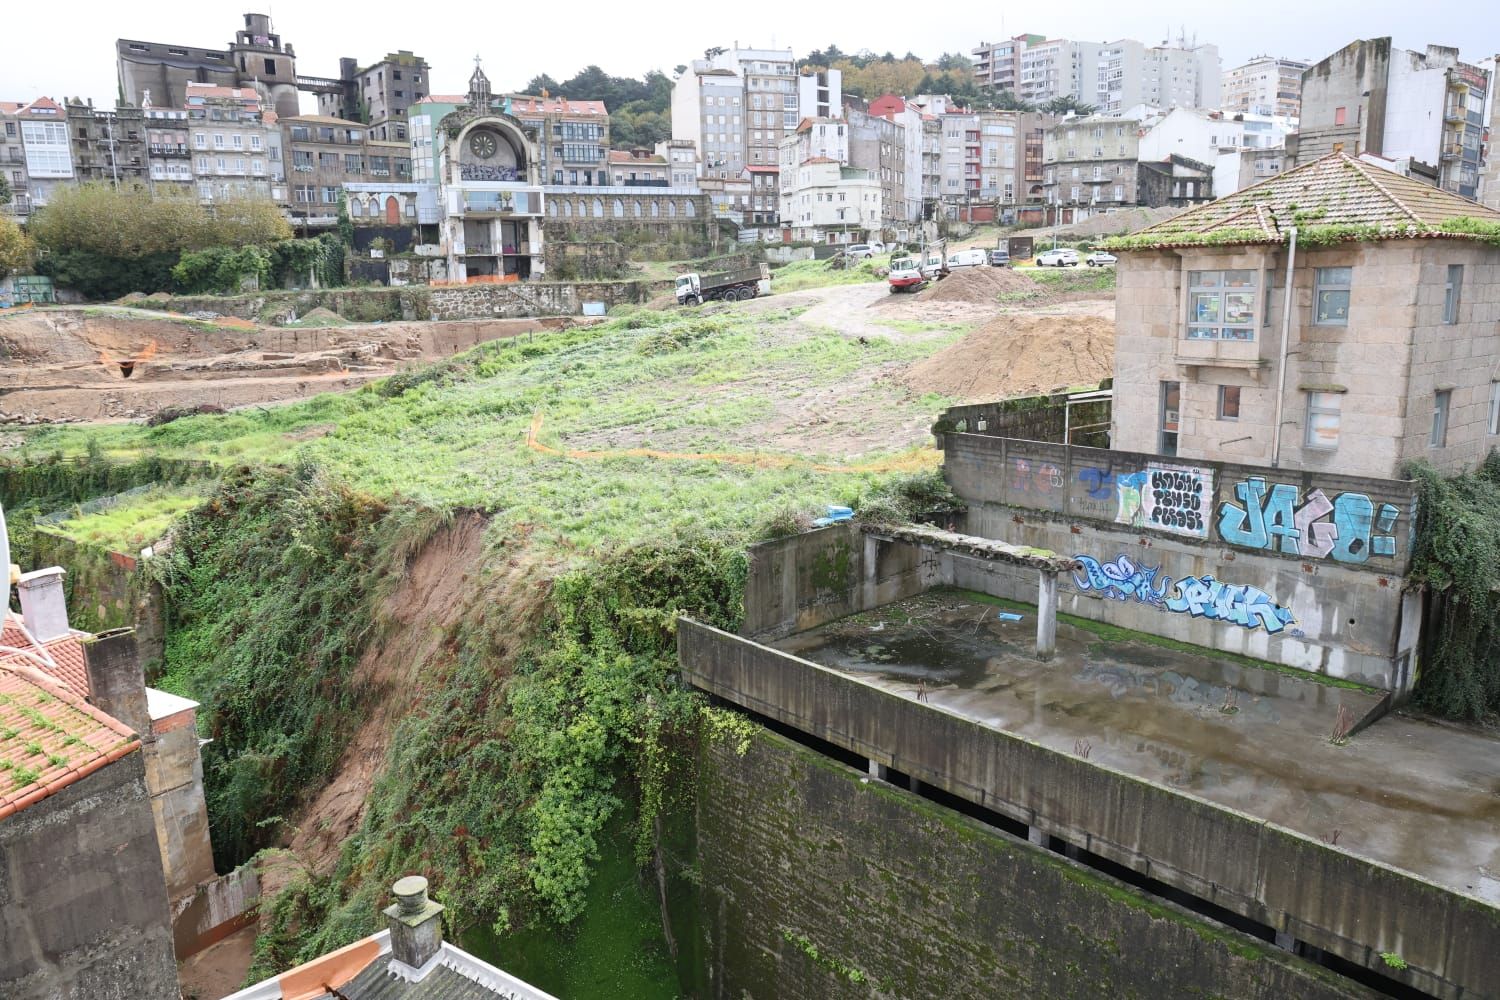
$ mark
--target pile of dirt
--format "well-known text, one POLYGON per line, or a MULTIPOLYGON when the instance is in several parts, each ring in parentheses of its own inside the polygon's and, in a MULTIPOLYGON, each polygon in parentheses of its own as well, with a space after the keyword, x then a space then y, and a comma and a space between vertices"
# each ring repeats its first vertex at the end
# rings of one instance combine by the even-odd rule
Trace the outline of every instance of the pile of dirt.
POLYGON ((941 394, 962 402, 977 402, 1049 392, 1068 387, 1093 384, 1113 374, 1115 327, 1109 318, 1082 313, 1074 315, 1042 315, 1002 314, 945 349, 908 367, 897 378, 916 392, 941 394))
POLYGON ((935 282, 917 295, 927 302, 958 302, 990 305, 995 303, 1003 293, 1036 291, 1038 284, 1030 277, 1007 268, 979 266, 955 269, 946 279, 935 282))
POLYGON ((325 307, 320 306, 313 309, 299 317, 299 323, 309 325, 317 324, 328 325, 346 325, 350 322, 335 312, 325 307))

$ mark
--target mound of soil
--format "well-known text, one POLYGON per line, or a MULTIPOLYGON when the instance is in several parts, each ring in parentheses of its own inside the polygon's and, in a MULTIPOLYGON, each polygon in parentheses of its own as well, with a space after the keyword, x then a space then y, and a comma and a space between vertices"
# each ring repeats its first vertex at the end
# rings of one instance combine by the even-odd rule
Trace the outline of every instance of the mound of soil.
POLYGON ((1114 358, 1114 325, 1111 320, 1090 315, 1043 316, 1002 314, 947 348, 908 367, 898 378, 914 391, 939 393, 962 402, 977 402, 1049 392, 1072 386, 1093 384, 1112 374, 1114 358))
POLYGON ((948 303, 995 306, 1006 293, 1029 293, 1028 301, 1043 298, 1046 288, 1028 276, 1010 269, 982 266, 955 269, 947 278, 930 283, 924 290, 911 295, 892 295, 873 303, 878 307, 895 307, 905 302, 948 303))
POLYGON ((329 324, 345 324, 349 322, 337 313, 325 307, 320 306, 313 309, 304 314, 299 318, 301 323, 318 322, 329 324))

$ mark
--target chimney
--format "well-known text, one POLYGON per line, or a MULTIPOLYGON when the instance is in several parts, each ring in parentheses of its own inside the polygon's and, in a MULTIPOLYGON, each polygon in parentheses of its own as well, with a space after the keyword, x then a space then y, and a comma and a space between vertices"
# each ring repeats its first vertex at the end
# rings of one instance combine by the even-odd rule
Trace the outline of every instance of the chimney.
POLYGON ((37 642, 45 642, 69 634, 66 603, 63 585, 64 569, 55 566, 22 574, 16 584, 20 599, 25 626, 37 642))
POLYGON ((152 735, 143 671, 138 655, 134 628, 120 628, 97 634, 82 641, 86 672, 89 685, 88 702, 122 723, 144 739, 152 735))
POLYGON ((413 875, 398 880, 391 889, 397 902, 383 911, 390 924, 391 958, 388 968, 392 974, 412 982, 419 982, 437 966, 443 942, 440 916, 445 907, 427 898, 428 881, 425 877, 413 875))

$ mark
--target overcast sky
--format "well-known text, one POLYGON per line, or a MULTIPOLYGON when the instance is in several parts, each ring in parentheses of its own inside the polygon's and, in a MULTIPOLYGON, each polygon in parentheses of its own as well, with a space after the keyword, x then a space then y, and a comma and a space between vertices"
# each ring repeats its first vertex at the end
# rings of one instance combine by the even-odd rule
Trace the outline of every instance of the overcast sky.
POLYGON ((1391 36, 1398 47, 1422 49, 1428 42, 1460 46, 1464 59, 1477 62, 1500 51, 1500 17, 1482 14, 1488 4, 1453 0, 1365 0, 1359 4, 1313 0, 1227 0, 1194 4, 1087 0, 1026 4, 949 0, 945 3, 880 0, 784 3, 676 1, 632 4, 594 0, 521 4, 450 4, 431 7, 387 0, 337 4, 254 0, 139 5, 87 0, 58 3, 9 3, 0 40, 0 100, 28 100, 39 95, 92 97, 96 103, 111 103, 117 91, 113 44, 118 37, 205 47, 228 45, 246 10, 268 10, 283 40, 295 46, 300 74, 335 77, 341 55, 370 63, 388 51, 407 48, 425 57, 433 68, 434 93, 462 93, 477 51, 496 90, 518 87, 542 71, 562 80, 592 62, 614 75, 633 75, 686 63, 712 45, 791 46, 797 55, 835 43, 845 51, 912 52, 931 60, 944 51, 968 52, 981 41, 1027 32, 1100 41, 1131 37, 1152 45, 1181 34, 1219 45, 1226 69, 1262 52, 1317 61, 1357 37, 1391 36), (775 35, 748 36, 747 24, 775 26, 775 35))

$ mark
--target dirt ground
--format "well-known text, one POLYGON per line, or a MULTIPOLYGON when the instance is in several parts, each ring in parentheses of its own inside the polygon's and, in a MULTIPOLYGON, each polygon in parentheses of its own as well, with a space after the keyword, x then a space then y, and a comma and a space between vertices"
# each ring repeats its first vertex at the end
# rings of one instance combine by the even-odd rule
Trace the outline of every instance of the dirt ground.
POLYGON ((179 979, 184 1000, 220 1000, 240 988, 252 963, 256 928, 251 926, 232 934, 181 963, 179 967, 179 979))
POLYGON ((202 321, 145 310, 118 307, 42 308, 0 317, 0 424, 101 421, 147 417, 165 408, 209 405, 225 408, 285 401, 354 387, 412 364, 445 357, 486 341, 563 328, 576 321, 566 318, 332 325, 303 328, 260 327, 238 320, 202 321))

